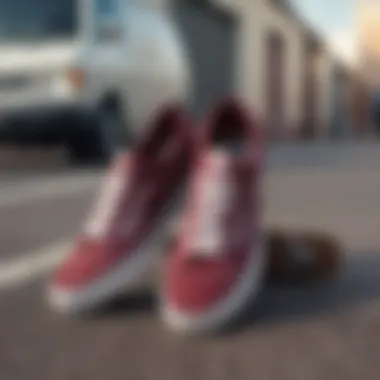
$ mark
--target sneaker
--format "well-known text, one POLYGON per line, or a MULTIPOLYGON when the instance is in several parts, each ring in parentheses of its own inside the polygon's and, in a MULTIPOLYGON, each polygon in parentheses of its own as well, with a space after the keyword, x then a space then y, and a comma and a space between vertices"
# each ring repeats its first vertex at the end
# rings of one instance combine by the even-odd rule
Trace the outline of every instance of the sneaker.
POLYGON ((173 107, 162 112, 154 118, 147 132, 130 152, 120 154, 111 166, 99 199, 72 251, 53 276, 49 289, 49 302, 55 310, 68 313, 85 311, 99 305, 137 282, 154 261, 156 249, 164 229, 165 221, 169 219, 173 200, 185 177, 189 162, 190 147, 189 128, 186 116, 179 108, 173 107))
POLYGON ((173 244, 165 264, 161 301, 161 310, 163 319, 169 327, 177 330, 199 332, 219 328, 232 321, 255 296, 259 290, 265 269, 265 254, 262 236, 261 215, 261 171, 263 150, 261 136, 258 127, 247 111, 234 99, 225 102, 218 107, 202 127, 190 177, 186 205, 177 239, 173 244))

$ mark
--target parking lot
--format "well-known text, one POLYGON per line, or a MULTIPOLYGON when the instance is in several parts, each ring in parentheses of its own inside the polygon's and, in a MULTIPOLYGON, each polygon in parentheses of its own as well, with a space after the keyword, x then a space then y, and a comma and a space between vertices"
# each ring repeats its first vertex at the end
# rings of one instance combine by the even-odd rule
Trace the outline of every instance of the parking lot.
POLYGON ((148 281, 135 294, 128 294, 95 316, 75 320, 61 317, 49 311, 44 303, 44 288, 50 269, 62 256, 78 230, 97 189, 103 169, 71 169, 63 163, 42 168, 37 165, 22 169, 9 168, 0 172, 0 379, 9 380, 135 379, 176 380, 284 379, 299 380, 380 379, 380 323, 380 145, 374 142, 345 144, 321 143, 273 146, 269 150, 265 183, 266 205, 265 213, 266 225, 293 228, 314 228, 335 234, 345 246, 346 262, 340 276, 331 282, 312 287, 266 288, 257 303, 249 310, 239 329, 223 335, 192 338, 173 335, 162 327, 155 311, 155 281, 148 281))

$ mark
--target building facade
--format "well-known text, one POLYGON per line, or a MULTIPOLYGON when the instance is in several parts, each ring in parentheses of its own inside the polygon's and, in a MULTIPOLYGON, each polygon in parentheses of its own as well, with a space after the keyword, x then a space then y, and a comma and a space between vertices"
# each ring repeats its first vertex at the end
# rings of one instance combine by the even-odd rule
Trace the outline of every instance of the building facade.
POLYGON ((356 0, 356 20, 357 38, 359 59, 359 63, 362 69, 362 75, 365 77, 368 84, 374 86, 380 86, 380 37, 380 2, 373 0, 356 0))
POLYGON ((323 44, 296 15, 288 3, 283 0, 207 0, 200 1, 178 0, 173 6, 190 53, 195 80, 193 110, 199 115, 221 96, 232 92, 240 94, 265 123, 268 134, 274 138, 286 138, 294 136, 313 137, 323 134, 329 117, 328 84, 329 56, 323 44))
POLYGON ((180 30, 188 52, 193 74, 193 84, 190 111, 196 117, 200 117, 223 96, 234 94, 241 95, 261 120, 265 121, 266 131, 271 138, 316 138, 327 137, 334 133, 334 128, 346 128, 347 104, 342 99, 347 99, 349 77, 342 74, 332 54, 321 39, 297 14, 287 0, 170 0, 160 0, 164 3, 169 4, 180 30))

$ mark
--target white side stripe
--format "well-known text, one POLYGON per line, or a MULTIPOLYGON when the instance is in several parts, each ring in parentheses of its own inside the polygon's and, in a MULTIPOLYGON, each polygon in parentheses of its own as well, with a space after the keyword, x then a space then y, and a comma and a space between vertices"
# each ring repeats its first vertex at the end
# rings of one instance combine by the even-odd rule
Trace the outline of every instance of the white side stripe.
POLYGON ((94 209, 91 213, 84 231, 89 235, 96 238, 100 238, 106 234, 109 227, 110 223, 118 209, 117 208, 121 198, 126 189, 127 185, 125 176, 120 173, 112 173, 105 181, 101 190, 100 196, 96 204, 94 209))
POLYGON ((227 161, 223 155, 213 155, 206 164, 204 175, 197 180, 201 181, 200 186, 201 190, 199 196, 195 219, 195 230, 191 245, 190 251, 197 255, 207 255, 214 254, 220 251, 219 247, 222 242, 222 237, 221 215, 229 202, 230 192, 230 184, 226 174, 227 168, 227 161))

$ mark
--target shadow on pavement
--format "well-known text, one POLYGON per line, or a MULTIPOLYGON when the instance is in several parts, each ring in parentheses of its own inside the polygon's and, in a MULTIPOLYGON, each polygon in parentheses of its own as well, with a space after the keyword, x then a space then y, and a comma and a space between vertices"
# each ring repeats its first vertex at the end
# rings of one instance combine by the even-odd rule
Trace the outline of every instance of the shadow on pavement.
MULTIPOLYGON (((360 252, 347 258, 346 263, 338 277, 323 284, 278 286, 268 285, 263 291, 256 303, 248 308, 240 320, 222 333, 223 336, 260 326, 279 324, 297 320, 312 319, 350 310, 357 310, 369 303, 380 300, 380 252, 360 252)), ((115 299, 90 317, 92 318, 113 317, 126 318, 131 315, 150 314, 155 311, 156 303, 156 295, 154 290, 150 287, 128 295, 115 299)))
POLYGON ((346 258, 346 262, 339 276, 323 284, 305 285, 282 287, 270 285, 264 290, 255 306, 248 309, 237 327, 240 329, 260 325, 281 323, 292 320, 311 318, 315 318, 329 314, 343 312, 349 310, 358 309, 366 304, 380 299, 380 252, 359 252, 346 258))
POLYGON ((134 315, 144 313, 149 313, 154 311, 155 305, 155 295, 153 291, 149 289, 144 288, 133 293, 126 295, 121 296, 116 298, 108 303, 94 314, 93 317, 114 316, 126 317, 129 315, 134 315))

